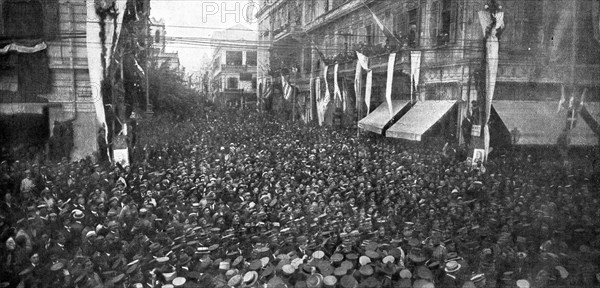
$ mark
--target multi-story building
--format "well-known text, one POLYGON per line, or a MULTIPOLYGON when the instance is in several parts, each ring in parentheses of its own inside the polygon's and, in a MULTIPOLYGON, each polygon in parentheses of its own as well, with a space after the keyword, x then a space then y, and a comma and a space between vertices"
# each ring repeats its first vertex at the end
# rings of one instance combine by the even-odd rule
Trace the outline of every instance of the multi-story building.
MULTIPOLYGON (((127 0, 115 1, 115 7, 95 7, 94 1, 37 0, 27 1, 0 0, 0 80, 0 114, 2 131, 0 141, 3 149, 26 150, 34 146, 41 150, 46 145, 54 132, 63 132, 67 143, 53 143, 62 147, 60 155, 75 160, 91 156, 99 149, 98 134, 106 119, 113 111, 102 104, 111 104, 114 95, 124 95, 123 89, 115 86, 123 77, 116 68, 112 51, 121 51, 130 41, 121 39, 118 49, 112 49, 113 38, 93 40, 100 35, 89 31, 104 31, 105 37, 110 37, 114 31, 129 30, 128 25, 136 21, 135 10, 144 16, 149 10, 149 0, 127 0), (96 13, 101 10, 110 15, 107 21, 116 17, 118 21, 109 23, 93 20, 101 17, 96 13), (93 79, 91 75, 106 79, 105 85, 93 79), (110 46, 107 50, 100 49, 101 45, 110 46), (92 67, 90 59, 94 59, 96 66, 92 67), (59 123, 64 129, 54 129, 59 123), (111 25, 118 22, 117 28, 111 25)), ((120 36, 132 34, 124 31, 120 36)), ((104 4, 97 1, 97 5, 104 4)))
POLYGON ((225 30, 216 32, 212 35, 212 44, 214 48, 214 52, 211 63, 211 75, 210 88, 216 102, 227 103, 247 104, 256 101, 257 53, 257 32, 239 24, 225 30))
MULTIPOLYGON (((325 90, 323 74, 324 67, 328 65, 329 94, 333 94, 333 66, 338 63, 338 81, 347 87, 348 98, 357 109, 343 109, 348 119, 362 119, 359 126, 380 133, 388 132, 387 136, 418 140, 423 136, 442 135, 459 139, 470 138, 465 119, 470 121, 485 101, 485 71, 484 32, 479 21, 479 12, 494 1, 472 0, 404 0, 400 1, 372 0, 266 0, 259 3, 261 8, 258 14, 259 27, 258 78, 259 86, 278 81, 281 72, 294 67, 298 68, 297 82, 300 89, 310 92, 311 100, 305 109, 314 113, 317 103, 325 90), (370 112, 363 103, 364 89, 356 98, 354 91, 356 60, 355 51, 359 51, 369 57, 369 65, 374 74, 370 112), (394 117, 390 116, 387 109, 376 109, 385 99, 388 61, 390 52, 398 53, 394 66, 392 98, 400 107, 394 107, 394 117), (421 68, 414 91, 411 96, 411 66, 421 68), (388 39, 374 20, 373 14, 393 35, 393 39, 388 39), (411 59, 412 50, 420 54, 420 63, 411 59)), ((590 114, 586 121, 579 121, 571 133, 571 143, 577 145, 597 144, 598 139, 589 127, 597 125, 587 120, 598 117, 597 105, 593 103, 600 100, 598 85, 600 78, 600 34, 598 27, 598 10, 592 1, 547 0, 535 1, 501 0, 505 26, 500 36, 499 61, 491 116, 492 142, 509 139, 521 144, 555 144, 566 123, 566 109, 556 112, 561 95, 561 87, 565 87, 567 103, 571 95, 577 95, 575 102, 581 103, 579 95, 587 90, 582 112, 590 114)), ((343 104, 336 101, 338 109, 343 104)))
POLYGON ((153 42, 151 47, 150 60, 151 64, 158 68, 164 67, 163 68, 179 72, 182 67, 180 61, 178 52, 166 52, 166 32, 165 23, 163 19, 158 19, 151 18, 150 35, 153 42))

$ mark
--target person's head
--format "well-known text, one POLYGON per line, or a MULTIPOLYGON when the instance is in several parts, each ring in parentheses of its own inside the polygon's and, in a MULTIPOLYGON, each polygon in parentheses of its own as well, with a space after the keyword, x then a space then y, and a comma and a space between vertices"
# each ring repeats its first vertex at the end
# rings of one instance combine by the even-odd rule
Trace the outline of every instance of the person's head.
POLYGON ((38 253, 34 253, 30 256, 30 260, 32 264, 37 265, 39 264, 39 255, 38 253))

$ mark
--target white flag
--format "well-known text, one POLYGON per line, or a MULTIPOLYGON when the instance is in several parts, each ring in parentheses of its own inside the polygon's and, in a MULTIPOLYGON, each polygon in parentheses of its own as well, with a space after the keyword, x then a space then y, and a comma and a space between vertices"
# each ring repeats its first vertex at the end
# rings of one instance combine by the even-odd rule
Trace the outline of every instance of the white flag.
POLYGON ((334 99, 339 100, 337 99, 341 100, 342 99, 341 92, 339 85, 338 78, 338 74, 339 64, 335 64, 334 69, 334 99))
POLYGON ((410 84, 411 102, 412 102, 414 91, 418 86, 419 84, 420 73, 421 59, 421 51, 411 51, 411 63, 410 61, 411 69, 411 86, 410 84))
MULTIPOLYGON (((356 110, 358 114, 360 111, 360 106, 362 102, 362 69, 361 65, 359 61, 358 62, 357 60, 355 77, 354 84, 356 106, 356 110)), ((362 117, 362 114, 357 116, 362 117)))
POLYGON ((358 52, 355 53, 357 53, 358 61, 361 65, 363 69, 367 70, 367 76, 365 92, 365 102, 367 106, 367 115, 370 111, 371 92, 372 86, 372 70, 368 68, 369 58, 362 54, 358 52))
POLYGON ((385 94, 388 107, 391 119, 394 115, 393 114, 392 99, 393 79, 394 73, 394 69, 396 57, 396 53, 392 53, 389 55, 388 66, 387 77, 386 90, 386 94, 385 94))

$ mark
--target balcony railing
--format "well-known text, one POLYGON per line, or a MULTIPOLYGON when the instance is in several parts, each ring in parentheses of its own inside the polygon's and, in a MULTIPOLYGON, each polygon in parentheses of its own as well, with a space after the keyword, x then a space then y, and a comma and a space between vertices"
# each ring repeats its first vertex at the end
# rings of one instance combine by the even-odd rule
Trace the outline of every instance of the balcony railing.
POLYGON ((275 41, 280 40, 289 36, 296 36, 301 35, 304 33, 304 29, 301 25, 286 23, 286 24, 279 28, 274 30, 273 32, 273 36, 275 41))

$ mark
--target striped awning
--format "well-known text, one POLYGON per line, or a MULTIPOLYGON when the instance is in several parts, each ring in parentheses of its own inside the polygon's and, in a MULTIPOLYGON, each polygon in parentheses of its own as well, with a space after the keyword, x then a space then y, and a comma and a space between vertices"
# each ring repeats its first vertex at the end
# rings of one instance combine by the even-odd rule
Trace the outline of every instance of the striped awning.
POLYGON ((386 133, 386 137, 398 138, 415 141, 421 141, 422 135, 426 132, 449 112, 456 102, 455 100, 430 100, 418 102, 396 123, 389 128, 386 133))

